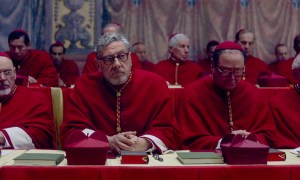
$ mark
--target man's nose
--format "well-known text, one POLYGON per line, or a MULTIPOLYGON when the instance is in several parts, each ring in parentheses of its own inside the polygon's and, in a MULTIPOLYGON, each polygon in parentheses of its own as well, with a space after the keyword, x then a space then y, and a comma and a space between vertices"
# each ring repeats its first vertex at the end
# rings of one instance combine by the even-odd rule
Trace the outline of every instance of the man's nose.
POLYGON ((116 67, 121 65, 121 64, 118 58, 116 56, 114 59, 113 66, 115 66, 116 67))
POLYGON ((6 75, 5 77, 4 72, 0 72, 0 80, 5 80, 6 79, 6 75))

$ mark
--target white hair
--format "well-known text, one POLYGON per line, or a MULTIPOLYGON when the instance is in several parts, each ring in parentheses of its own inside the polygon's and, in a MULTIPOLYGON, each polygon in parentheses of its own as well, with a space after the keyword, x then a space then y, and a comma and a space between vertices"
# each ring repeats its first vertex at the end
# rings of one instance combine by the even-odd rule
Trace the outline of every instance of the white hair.
POLYGON ((294 59, 293 63, 292 64, 292 70, 299 68, 300 68, 300 52, 294 59))
POLYGON ((188 40, 189 42, 189 37, 187 35, 180 33, 178 34, 177 34, 172 37, 171 38, 169 41, 168 46, 169 46, 173 47, 177 45, 180 40, 188 40))

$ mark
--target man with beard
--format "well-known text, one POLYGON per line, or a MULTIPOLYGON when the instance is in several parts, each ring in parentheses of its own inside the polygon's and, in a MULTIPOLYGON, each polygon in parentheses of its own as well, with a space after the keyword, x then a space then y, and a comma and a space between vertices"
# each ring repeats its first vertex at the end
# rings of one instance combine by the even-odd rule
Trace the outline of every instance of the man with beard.
POLYGON ((74 86, 76 80, 80 75, 79 70, 77 65, 74 61, 70 60, 64 59, 64 55, 66 50, 62 43, 60 42, 56 42, 52 44, 49 49, 49 52, 52 58, 54 64, 59 75, 59 86, 62 87, 70 87, 74 86))
POLYGON ((68 136, 75 132, 81 131, 88 136, 97 131, 101 131, 105 133, 111 146, 117 150, 142 151, 152 151, 156 150, 161 153, 169 149, 177 148, 179 136, 177 124, 170 101, 169 91, 163 79, 155 74, 147 71, 137 70, 131 71, 132 62, 129 50, 130 46, 129 41, 120 34, 106 34, 99 38, 96 48, 97 52, 97 59, 101 72, 96 72, 83 76, 78 79, 67 103, 65 117, 61 129, 61 134, 63 146, 68 136))
POLYGON ((17 74, 21 77, 28 79, 29 86, 58 86, 58 76, 50 56, 47 52, 39 50, 30 49, 31 43, 28 34, 23 30, 18 29, 10 33, 8 38, 9 50, 7 53, 11 58, 15 67, 16 67, 17 74))
POLYGON ((184 86, 200 78, 202 74, 203 70, 198 64, 193 62, 190 60, 188 60, 188 56, 190 45, 190 40, 188 36, 184 34, 178 33, 180 34, 175 34, 170 37, 168 46, 169 46, 168 50, 170 54, 169 58, 165 60, 163 60, 156 64, 155 69, 155 71, 165 79, 168 85, 175 85, 184 86))
POLYGON ((205 77, 191 84, 183 89, 179 99, 179 103, 178 122, 181 129, 182 145, 182 149, 218 149, 223 136, 227 134, 240 134, 246 137, 251 133, 256 135, 258 142, 265 144, 269 144, 272 139, 273 133, 275 126, 267 105, 259 90, 252 84, 241 80, 244 74, 245 64, 244 52, 242 48, 239 44, 230 41, 226 41, 218 45, 213 53, 212 76, 205 77))
POLYGON ((52 108, 48 98, 43 94, 33 89, 22 87, 18 87, 15 85, 16 71, 11 60, 8 55, 0 52, 0 145, 4 148, 24 149, 41 148, 49 149, 53 147, 54 126, 52 113, 52 108))

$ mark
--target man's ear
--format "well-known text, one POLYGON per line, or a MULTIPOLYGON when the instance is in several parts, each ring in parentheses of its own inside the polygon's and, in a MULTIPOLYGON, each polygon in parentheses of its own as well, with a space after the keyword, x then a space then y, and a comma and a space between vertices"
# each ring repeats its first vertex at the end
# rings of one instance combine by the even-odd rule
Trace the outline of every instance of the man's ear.
POLYGON ((100 60, 97 60, 96 58, 97 63, 97 67, 100 72, 102 71, 102 68, 100 64, 100 60))
POLYGON ((170 46, 168 48, 169 53, 171 54, 173 51, 174 47, 170 46))
POLYGON ((30 42, 26 45, 29 50, 31 47, 31 42, 30 42))

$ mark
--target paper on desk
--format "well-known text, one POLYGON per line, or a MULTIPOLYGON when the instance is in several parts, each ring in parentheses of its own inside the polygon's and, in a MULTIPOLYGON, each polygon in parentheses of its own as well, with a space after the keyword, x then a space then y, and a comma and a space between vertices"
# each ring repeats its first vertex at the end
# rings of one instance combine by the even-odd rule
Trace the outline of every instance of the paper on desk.
POLYGON ((11 152, 13 150, 1 150, 1 157, 5 156, 11 152))
POLYGON ((297 148, 296 148, 291 151, 290 152, 296 155, 298 155, 299 151, 300 151, 300 147, 299 147, 297 148))

